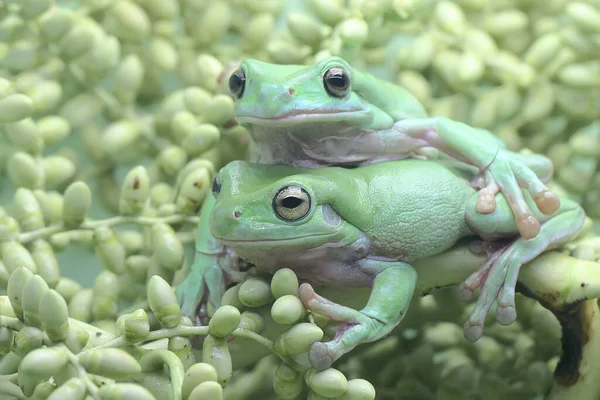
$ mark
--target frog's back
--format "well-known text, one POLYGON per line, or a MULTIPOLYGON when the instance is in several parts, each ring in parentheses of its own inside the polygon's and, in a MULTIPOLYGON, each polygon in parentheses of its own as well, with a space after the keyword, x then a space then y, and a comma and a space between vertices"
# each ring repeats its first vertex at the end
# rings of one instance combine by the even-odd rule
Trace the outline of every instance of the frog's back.
POLYGON ((419 160, 403 160, 395 162, 381 163, 353 170, 364 184, 365 196, 368 202, 366 214, 362 219, 362 230, 373 242, 375 255, 384 257, 397 258, 409 261, 439 253, 453 246, 457 240, 470 234, 465 218, 465 206, 467 199, 473 195, 474 191, 466 181, 456 176, 451 170, 436 162, 419 160))

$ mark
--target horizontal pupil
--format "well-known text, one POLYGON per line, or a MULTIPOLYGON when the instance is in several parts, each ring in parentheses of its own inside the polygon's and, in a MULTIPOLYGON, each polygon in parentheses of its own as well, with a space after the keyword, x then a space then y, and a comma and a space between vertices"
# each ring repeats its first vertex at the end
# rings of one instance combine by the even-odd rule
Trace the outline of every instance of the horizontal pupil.
POLYGON ((332 76, 328 78, 328 81, 333 84, 337 86, 345 86, 346 84, 346 80, 344 76, 340 75, 336 76, 332 76))

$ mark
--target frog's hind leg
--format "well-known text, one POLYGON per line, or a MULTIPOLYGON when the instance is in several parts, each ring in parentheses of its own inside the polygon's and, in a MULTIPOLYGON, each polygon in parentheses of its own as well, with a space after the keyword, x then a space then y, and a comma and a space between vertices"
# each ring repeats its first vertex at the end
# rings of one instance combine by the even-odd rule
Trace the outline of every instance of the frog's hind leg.
MULTIPOLYGON (((492 254, 490 258, 482 268, 471 275, 461 286, 461 295, 467 300, 476 288, 481 287, 481 293, 474 309, 464 328, 465 337, 473 342, 481 336, 485 318, 494 301, 498 298, 498 306, 496 312, 496 319, 500 324, 507 325, 513 322, 516 318, 514 299, 517 280, 520 267, 533 259, 543 252, 563 245, 573 238, 582 227, 585 219, 585 214, 579 205, 567 199, 562 199, 560 208, 555 214, 544 221, 539 235, 532 239, 526 240, 521 237, 516 238, 512 243, 492 254)), ((493 213, 486 216, 476 213, 473 198, 467 207, 467 219, 474 232, 506 234, 512 229, 516 232, 516 226, 512 226, 514 220, 503 196, 498 196, 498 209, 493 213)), ((544 219, 543 215, 538 215, 539 219, 544 219)), ((530 197, 526 196, 527 200, 532 201, 530 197)))
POLYGON ((337 322, 337 331, 334 339, 328 342, 317 342, 312 345, 309 351, 309 358, 313 367, 319 370, 323 370, 327 368, 335 361, 361 343, 371 342, 379 339, 390 333, 400 322, 406 312, 412 298, 417 278, 416 271, 408 264, 401 262, 393 262, 374 260, 368 260, 360 267, 376 275, 367 305, 360 311, 334 303, 316 294, 310 284, 305 283, 300 286, 298 293, 300 298, 307 309, 337 322))

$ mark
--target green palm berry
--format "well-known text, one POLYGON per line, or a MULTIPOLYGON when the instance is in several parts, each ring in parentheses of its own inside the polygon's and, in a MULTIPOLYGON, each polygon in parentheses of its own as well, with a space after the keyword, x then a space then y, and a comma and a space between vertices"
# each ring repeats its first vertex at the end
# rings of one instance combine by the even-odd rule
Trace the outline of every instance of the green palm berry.
POLYGON ((0 123, 10 123, 22 120, 31 116, 33 111, 33 102, 29 97, 22 94, 10 94, 0 100, 0 123))
POLYGON ((271 290, 274 297, 276 299, 286 295, 297 295, 299 285, 297 277, 293 270, 287 268, 283 268, 276 271, 271 281, 271 290))
POLYGON ((260 314, 248 311, 244 311, 241 315, 241 320, 239 326, 239 328, 245 329, 257 333, 261 333, 265 328, 265 322, 264 318, 260 314))
POLYGON ((215 125, 204 123, 198 123, 191 126, 186 137, 182 140, 182 146, 190 156, 198 156, 209 150, 213 149, 220 142, 221 134, 220 130, 215 125))
POLYGON ((132 383, 118 383, 116 384, 108 384, 103 386, 99 389, 98 394, 101 400, 155 400, 155 397, 147 389, 140 385, 132 383))
POLYGON ((135 342, 141 341, 146 338, 150 330, 150 324, 149 326, 148 316, 143 309, 139 309, 126 316, 124 320, 124 336, 129 340, 135 342))
POLYGON ((142 85, 144 77, 144 66, 139 56, 135 54, 127 54, 122 60, 115 73, 114 82, 114 92, 117 97, 126 103, 132 102, 136 97, 142 85))
POLYGON ((14 201, 13 205, 12 212, 23 232, 24 231, 31 231, 43 228, 44 226, 44 218, 39 204, 32 191, 25 188, 18 188, 15 193, 14 201))
POLYGON ((299 323, 283 333, 279 336, 275 343, 275 348, 277 352, 283 355, 295 355, 305 353, 307 352, 312 344, 319 341, 323 338, 323 331, 317 326, 311 323, 299 323))
POLYGON ((72 10, 60 7, 54 7, 39 19, 40 38, 49 42, 55 42, 59 40, 68 32, 75 22, 75 14, 72 10))
POLYGON ((94 45, 94 34, 89 26, 81 20, 77 20, 75 23, 58 42, 58 46, 62 59, 66 61, 70 61, 80 57, 90 52, 94 45))
POLYGON ((116 317, 118 305, 119 287, 117 275, 109 271, 103 271, 94 281, 93 291, 92 314, 94 320, 110 319, 116 317))
POLYGON ((57 374, 66 367, 68 360, 68 352, 63 349, 55 347, 51 348, 47 347, 33 350, 24 357, 19 365, 18 373, 18 381, 21 388, 26 396, 31 396, 38 384, 49 379, 57 374))
POLYGON ((44 142, 43 137, 35 121, 29 117, 16 122, 5 124, 4 131, 7 138, 14 144, 22 150, 31 154, 38 154, 44 149, 44 142))
POLYGON ((202 115, 206 123, 215 125, 216 126, 221 126, 233 120, 233 113, 234 101, 229 95, 219 94, 212 98, 202 115))
POLYGON ((172 227, 167 224, 161 223, 152 226, 152 245, 156 259, 162 267, 174 271, 179 269, 182 267, 184 260, 184 249, 182 244, 172 227))
POLYGON ((0 327, 0 355, 4 356, 12 351, 15 338, 14 331, 6 327, 0 327))
POLYGON ((245 307, 239 299, 239 291, 241 284, 238 284, 226 290, 222 297, 221 302, 222 305, 229 305, 234 307, 241 311, 243 311, 245 307))
POLYGON ((106 227, 99 227, 94 232, 95 240, 96 244, 95 248, 97 257, 99 258, 102 265, 105 269, 116 274, 120 274, 124 272, 125 268, 125 263, 126 251, 124 246, 119 242, 110 228, 106 227))
POLYGON ((191 172, 183 179, 176 200, 176 207, 179 212, 186 214, 193 213, 198 210, 207 194, 209 193, 212 181, 212 176, 210 172, 207 168, 201 167, 191 172))
POLYGON ((209 331, 212 336, 219 338, 225 337, 231 334, 239 325, 241 321, 241 316, 239 310, 233 306, 223 305, 216 310, 215 313, 209 322, 209 331))
MULTIPOLYGON (((4 242, 12 240, 16 238, 20 231, 19 223, 14 218, 7 215, 2 215, 4 216, 0 216, 0 241, 4 242)), ((0 252, 1 255, 1 249, 0 252)))
POLYGON ((348 382, 345 376, 339 370, 332 368, 330 368, 324 371, 316 373, 311 377, 308 383, 312 390, 314 390, 319 395, 327 397, 335 397, 340 396, 346 392, 348 388, 348 382))
POLYGON ((48 400, 84 400, 87 390, 85 383, 82 379, 77 377, 73 377, 68 380, 53 391, 47 399, 48 400))
POLYGON ((42 296, 39 305, 39 313, 42 327, 50 339, 55 342, 64 341, 67 337, 69 329, 68 312, 68 307, 63 297, 54 290, 50 289, 42 296))
POLYGON ((91 321, 92 317, 92 311, 93 293, 92 289, 82 289, 72 296, 68 303, 69 317, 85 322, 91 321))
POLYGON ((46 145, 52 145, 61 142, 69 136, 71 132, 71 127, 69 123, 65 118, 59 116, 51 115, 38 120, 37 125, 40 133, 43 138, 46 145))
POLYGON ((212 94, 206 90, 202 88, 196 86, 192 86, 186 88, 183 92, 183 98, 185 105, 186 109, 193 114, 198 115, 202 115, 207 106, 211 100, 212 94))
POLYGON ((87 344, 90 337, 88 331, 84 329, 80 326, 76 324, 70 324, 66 339, 65 340, 65 344, 74 354, 78 354, 87 344))
POLYGON ((28 326, 26 326, 18 332, 15 337, 14 347, 13 352, 19 356, 23 356, 27 354, 33 350, 41 347, 43 343, 44 333, 40 329, 28 326))
POLYGON ((101 375, 113 379, 118 379, 122 380, 129 376, 141 373, 142 369, 138 361, 125 351, 117 348, 98 348, 83 352, 78 355, 79 361, 90 373, 101 375))
POLYGON ((239 299, 245 306, 252 307, 260 307, 273 301, 273 297, 271 293, 270 286, 264 279, 255 277, 246 280, 241 285, 239 292, 239 299))
POLYGON ((37 268, 37 274, 41 276, 46 282, 50 288, 55 288, 59 281, 60 277, 60 272, 58 262, 52 247, 48 242, 42 239, 37 239, 32 245, 32 249, 31 254, 37 268))
POLYGON ((189 400, 201 400, 206 399, 223 400, 223 388, 219 383, 211 381, 201 383, 197 386, 191 392, 187 398, 189 400))
POLYGON ((371 383, 363 379, 353 379, 348 381, 348 386, 347 390, 344 394, 339 397, 340 400, 374 400, 376 397, 376 393, 375 389, 371 383))
POLYGON ((282 399, 295 399, 303 391, 303 382, 302 375, 290 367, 284 364, 280 364, 277 369, 274 377, 273 378, 273 388, 278 397, 282 399))
POLYGON ((40 190, 34 190, 33 192, 43 213, 45 224, 48 225, 62 220, 63 197, 60 193, 56 192, 47 192, 40 190))
POLYGON ((72 160, 63 156, 58 155, 54 156, 43 157, 41 165, 44 171, 46 186, 49 187, 60 187, 72 180, 76 171, 76 166, 72 160))
POLYGON ((65 191, 64 195, 62 216, 66 226, 72 229, 80 226, 87 217, 91 203, 91 193, 90 189, 86 183, 82 181, 78 181, 69 185, 65 191))
POLYGON ((114 3, 108 12, 108 28, 118 37, 130 41, 139 42, 147 38, 151 31, 151 22, 145 11, 137 4, 132 1, 126 0, 121 0, 114 3))
POLYGON ((181 316, 181 311, 174 292, 172 288, 164 279, 156 275, 151 277, 148 283, 147 295, 150 307, 156 317, 165 328, 174 328, 179 324, 181 316))
POLYGON ((23 315, 25 323, 38 327, 41 327, 40 315, 40 311, 39 307, 42 297, 50 290, 47 284, 42 277, 38 275, 35 275, 29 279, 23 288, 22 297, 22 301, 23 315))
POLYGON ((195 387, 204 382, 218 382, 218 377, 217 372, 213 366, 207 363, 200 362, 202 363, 197 363, 191 366, 185 373, 182 386, 182 396, 184 400, 187 400, 195 387))
POLYGON ((27 283, 34 275, 32 271, 25 267, 18 267, 12 272, 8 281, 7 290, 7 294, 14 312, 17 317, 21 319, 23 318, 23 311, 22 304, 23 298, 22 296, 24 287, 27 283))
POLYGON ((205 337, 203 345, 202 358, 203 356, 202 362, 210 364, 215 368, 218 377, 217 382, 222 385, 224 388, 231 377, 232 373, 232 362, 231 357, 226 339, 222 338, 216 338, 210 334, 205 337))
MULTIPOLYGON (((24 152, 19 151, 12 154, 8 161, 7 168, 8 178, 17 186, 32 189, 38 189, 44 186, 44 176, 42 167, 32 156, 24 152)), ((2 106, 1 101, 0 102, 0 111, 2 106)))
POLYGON ((298 297, 294 295, 286 295, 277 299, 274 303, 271 309, 271 313, 273 320, 279 324, 293 324, 302 318, 305 314, 304 306, 298 297))
POLYGON ((119 210, 122 215, 137 215, 143 210, 150 195, 150 178, 145 167, 141 166, 137 166, 128 173, 123 181, 121 188, 119 203, 119 210))
POLYGON ((58 282, 54 289, 65 299, 65 301, 69 302, 73 296, 81 290, 81 285, 77 282, 69 278, 61 277, 58 282))
POLYGON ((11 273, 20 267, 26 268, 35 273, 37 269, 36 265, 30 252, 21 244, 15 241, 8 241, 0 243, 0 254, 7 270, 11 273))

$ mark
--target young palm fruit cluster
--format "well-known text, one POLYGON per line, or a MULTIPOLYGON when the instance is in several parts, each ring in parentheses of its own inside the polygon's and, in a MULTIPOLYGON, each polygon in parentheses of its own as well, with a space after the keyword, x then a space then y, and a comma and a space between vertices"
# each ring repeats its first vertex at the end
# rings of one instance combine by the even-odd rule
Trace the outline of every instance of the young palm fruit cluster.
MULTIPOLYGON (((181 315, 171 289, 185 276, 190 263, 198 211, 216 171, 228 161, 245 157, 248 141, 244 130, 233 122, 233 100, 219 83, 228 64, 249 57, 271 62, 309 64, 328 55, 341 55, 358 68, 373 68, 379 75, 406 86, 431 112, 495 131, 513 149, 527 147, 550 156, 556 167, 553 191, 565 191, 582 202, 590 216, 600 217, 600 173, 596 173, 600 146, 600 80, 600 1, 553 0, 300 0, 5 0, 0 2, 0 286, 6 295, 0 298, 0 397, 43 399, 106 399, 293 398, 297 395, 312 398, 373 399, 375 383, 379 394, 416 393, 414 398, 453 398, 457 388, 468 387, 471 393, 502 393, 501 385, 542 393, 549 380, 546 373, 557 353, 554 320, 546 312, 546 324, 527 323, 527 314, 511 329, 512 339, 501 338, 506 328, 475 346, 463 347, 449 322, 461 324, 461 304, 453 312, 425 313, 406 331, 342 360, 338 370, 306 371, 294 358, 316 341, 331 337, 331 325, 306 312, 295 295, 293 274, 286 270, 271 282, 255 274, 228 292, 208 327, 195 327, 181 315), (490 368, 520 359, 536 361, 529 369, 490 368), (203 352, 191 352, 191 341, 204 336, 203 352), (71 278, 85 275, 94 283, 88 286, 71 278), (537 348, 539 335, 548 335, 547 347, 537 348), (241 368, 272 352, 248 372, 241 368), (437 379, 420 392, 427 376, 437 379), (396 352, 405 355, 395 361, 387 358, 396 352), (439 345, 446 333, 454 339, 439 345), (411 353, 415 339, 423 345, 411 353), (249 352, 248 342, 261 351, 249 352), (72 248, 83 248, 74 258, 72 248), (378 353, 376 345, 390 351, 378 353)), ((566 249, 576 257, 592 261, 600 259, 600 244, 595 237, 566 249)), ((416 306, 434 309, 429 296, 416 306)))

